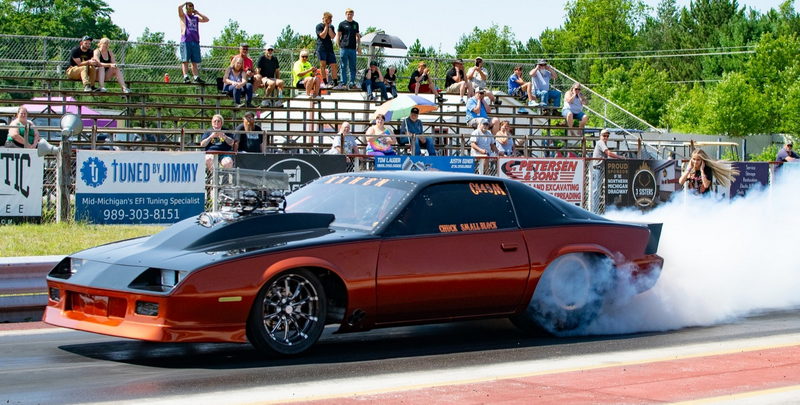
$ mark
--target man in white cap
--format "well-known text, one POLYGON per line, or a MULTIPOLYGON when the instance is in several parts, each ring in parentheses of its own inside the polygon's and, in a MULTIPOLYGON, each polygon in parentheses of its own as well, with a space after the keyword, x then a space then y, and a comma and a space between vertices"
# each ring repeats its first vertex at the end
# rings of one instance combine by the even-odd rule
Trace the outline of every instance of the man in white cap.
POLYGON ((600 133, 600 139, 596 142, 592 157, 593 172, 592 173, 592 204, 590 208, 594 212, 598 212, 599 208, 600 196, 602 189, 604 174, 604 168, 603 161, 608 158, 623 159, 623 157, 610 150, 607 144, 610 134, 609 129, 602 129, 600 133))
POLYGON ((561 92, 550 87, 551 80, 557 79, 558 76, 554 68, 551 67, 545 59, 540 59, 537 64, 530 72, 532 86, 528 89, 529 103, 534 103, 533 95, 539 100, 539 105, 544 107, 549 105, 559 107, 561 100, 561 92))
MULTIPOLYGON (((264 97, 275 97, 274 90, 277 89, 277 97, 281 99, 285 83, 280 77, 280 69, 278 59, 274 54, 274 45, 267 45, 264 50, 264 54, 260 56, 255 67, 254 84, 256 88, 263 87, 265 91, 264 97)), ((265 100, 260 104, 264 107, 268 107, 272 104, 269 100, 265 100)), ((274 105, 277 107, 281 105, 281 100, 275 100, 274 105)))
MULTIPOLYGON (((466 77, 470 82, 473 89, 478 89, 480 88, 487 89, 488 71, 485 67, 483 59, 480 57, 475 57, 475 66, 474 66, 468 70, 466 77)), ((495 98, 492 92, 487 90, 486 95, 490 101, 497 105, 501 104, 500 100, 495 98)))

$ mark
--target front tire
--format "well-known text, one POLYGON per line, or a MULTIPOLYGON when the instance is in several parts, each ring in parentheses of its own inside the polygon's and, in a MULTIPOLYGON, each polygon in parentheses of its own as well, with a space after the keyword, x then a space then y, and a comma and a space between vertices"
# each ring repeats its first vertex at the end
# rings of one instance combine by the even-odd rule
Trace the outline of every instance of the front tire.
POLYGON ((247 336, 252 345, 266 354, 287 356, 300 354, 310 349, 319 338, 324 328, 326 316, 326 300, 325 291, 317 276, 305 269, 296 269, 279 274, 264 285, 256 298, 247 323, 247 336))
POLYGON ((557 335, 572 331, 588 324, 596 318, 602 307, 605 294, 613 283, 613 265, 610 260, 602 256, 584 253, 574 253, 558 257, 546 268, 525 311, 510 318, 514 324, 524 330, 532 332, 545 332, 557 335))

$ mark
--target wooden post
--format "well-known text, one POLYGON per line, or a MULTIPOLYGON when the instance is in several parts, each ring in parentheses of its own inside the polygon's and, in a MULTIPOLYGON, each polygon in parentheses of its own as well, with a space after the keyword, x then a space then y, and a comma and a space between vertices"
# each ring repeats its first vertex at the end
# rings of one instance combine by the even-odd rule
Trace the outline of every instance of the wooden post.
POLYGON ((68 135, 62 137, 61 148, 57 158, 57 180, 56 219, 57 223, 70 221, 70 199, 71 195, 70 191, 71 183, 71 143, 68 135))

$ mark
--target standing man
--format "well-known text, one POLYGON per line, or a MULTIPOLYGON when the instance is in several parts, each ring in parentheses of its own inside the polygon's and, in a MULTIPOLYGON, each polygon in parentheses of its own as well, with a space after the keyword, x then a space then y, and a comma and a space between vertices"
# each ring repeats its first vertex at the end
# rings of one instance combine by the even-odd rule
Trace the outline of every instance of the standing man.
POLYGON ((181 35, 180 50, 182 65, 183 80, 185 84, 190 82, 188 74, 188 65, 191 61, 191 68, 193 76, 193 82, 200 84, 206 83, 199 77, 198 65, 201 61, 201 57, 199 41, 199 23, 209 22, 209 18, 197 11, 192 2, 186 2, 178 7, 178 13, 181 26, 181 35))
MULTIPOLYGON (((264 54, 260 56, 255 69, 254 84, 259 87, 265 87, 265 92, 264 97, 273 97, 275 88, 277 88, 277 97, 282 99, 282 93, 285 85, 284 81, 280 79, 280 71, 278 58, 274 56, 274 45, 268 45, 265 49, 264 54)), ((270 103, 270 100, 263 100, 260 106, 267 107, 271 105, 279 108, 282 104, 282 100, 277 100, 273 103, 270 103)))
POLYGON ((340 58, 342 61, 342 87, 348 85, 351 90, 359 88, 355 85, 355 79, 357 67, 357 54, 360 54, 360 46, 361 36, 358 22, 353 20, 354 11, 348 7, 345 11, 346 20, 339 23, 337 37, 337 44, 340 49, 340 58))
POLYGON ((84 36, 77 47, 73 48, 70 54, 69 62, 69 66, 66 71, 67 77, 71 80, 81 80, 84 86, 84 91, 89 92, 97 89, 93 86, 97 76, 97 69, 101 63, 93 58, 93 52, 91 49, 91 45, 93 38, 89 36, 84 36))
POLYGON ((592 178, 592 203, 591 210, 596 213, 599 212, 600 195, 602 190, 602 186, 604 177, 604 168, 603 161, 608 158, 623 159, 623 157, 610 150, 607 144, 610 134, 607 128, 600 131, 600 138, 596 143, 592 156, 593 159, 592 163, 593 167, 592 178))
POLYGON ((561 92, 550 87, 551 80, 557 79, 558 76, 554 68, 551 67, 545 59, 540 59, 536 67, 529 72, 531 79, 532 86, 528 89, 529 103, 533 103, 534 98, 531 96, 535 96, 539 101, 539 106, 546 106, 551 105, 556 107, 560 107, 561 97, 561 92))
POLYGON ((331 65, 331 75, 334 85, 337 89, 341 89, 338 79, 338 67, 333 47, 333 39, 336 35, 334 27, 331 23, 332 21, 332 14, 326 11, 323 14, 322 22, 316 26, 316 50, 320 64, 320 70, 323 76, 323 82, 326 88, 332 87, 328 84, 327 65, 331 65))

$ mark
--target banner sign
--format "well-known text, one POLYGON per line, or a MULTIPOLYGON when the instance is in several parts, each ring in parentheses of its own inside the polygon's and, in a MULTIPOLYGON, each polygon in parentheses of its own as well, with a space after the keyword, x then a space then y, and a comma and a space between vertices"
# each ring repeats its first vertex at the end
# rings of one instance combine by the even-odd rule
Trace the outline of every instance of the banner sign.
POLYGON ((44 167, 44 159, 38 156, 36 149, 6 148, 0 148, 0 224, 12 224, 24 222, 40 222, 42 213, 42 191, 44 167))
POLYGON ((735 177, 731 184, 729 194, 730 198, 746 195, 748 191, 755 188, 759 188, 768 184, 770 175, 769 162, 733 162, 732 164, 735 169, 739 171, 739 175, 735 177))
POLYGON ((234 166, 245 169, 264 170, 287 173, 289 177, 289 191, 293 191, 305 184, 315 179, 330 174, 347 172, 347 164, 345 155, 309 155, 287 154, 237 154, 234 166))
POLYGON ((615 206, 620 207, 637 207, 641 209, 649 209, 670 199, 673 193, 678 189, 676 173, 677 160, 622 160, 610 159, 603 162, 605 166, 605 207, 615 206))
POLYGON ((173 223, 203 213, 205 206, 205 173, 204 152, 129 152, 78 150, 76 166, 76 220, 84 220, 97 224, 160 224, 173 223))
POLYGON ((498 172, 499 177, 517 180, 571 203, 581 205, 584 192, 583 179, 584 163, 583 159, 555 159, 537 158, 531 159, 509 158, 500 158, 498 162, 499 168, 498 172))
POLYGON ((474 173, 474 158, 466 156, 374 156, 374 170, 400 170, 423 171, 445 171, 467 173, 474 173))

